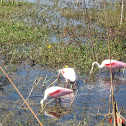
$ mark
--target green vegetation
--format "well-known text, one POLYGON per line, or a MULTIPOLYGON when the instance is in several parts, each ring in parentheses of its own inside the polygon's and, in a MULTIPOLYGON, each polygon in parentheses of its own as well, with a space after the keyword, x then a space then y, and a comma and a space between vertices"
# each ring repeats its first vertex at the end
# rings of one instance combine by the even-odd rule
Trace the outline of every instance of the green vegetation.
POLYGON ((109 37, 111 52, 111 58, 119 60, 124 60, 126 55, 125 53, 126 51, 126 11, 124 11, 123 16, 123 22, 121 26, 120 23, 121 8, 119 5, 114 8, 108 5, 105 10, 101 7, 89 8, 86 13, 84 8, 77 10, 73 8, 64 8, 66 9, 52 7, 45 5, 35 6, 35 4, 23 2, 19 2, 19 5, 4 2, 0 8, 0 47, 0 52, 4 59, 8 63, 21 63, 29 60, 32 65, 33 62, 41 64, 48 67, 62 67, 65 65, 82 69, 86 72, 89 72, 91 64, 94 60, 101 61, 108 58, 108 47, 107 28, 109 32, 109 37), (68 20, 81 21, 79 24, 75 24, 65 23, 64 20, 68 20), (56 40, 54 43, 52 36, 55 36, 56 40))

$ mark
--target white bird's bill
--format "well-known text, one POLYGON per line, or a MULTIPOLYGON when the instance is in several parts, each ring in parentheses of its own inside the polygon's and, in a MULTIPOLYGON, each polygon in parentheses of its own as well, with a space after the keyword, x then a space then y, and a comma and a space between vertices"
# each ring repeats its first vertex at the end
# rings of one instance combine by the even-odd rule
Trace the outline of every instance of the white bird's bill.
POLYGON ((90 75, 93 71, 93 65, 90 72, 90 75))
POLYGON ((44 104, 43 100, 40 101, 41 107, 43 107, 43 102, 44 104))

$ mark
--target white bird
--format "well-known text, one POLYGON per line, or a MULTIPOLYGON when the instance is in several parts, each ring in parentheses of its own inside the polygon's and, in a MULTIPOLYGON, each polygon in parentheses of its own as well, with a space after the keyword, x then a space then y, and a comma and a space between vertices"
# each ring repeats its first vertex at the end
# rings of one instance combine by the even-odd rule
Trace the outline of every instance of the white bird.
POLYGON ((53 97, 55 100, 59 98, 61 96, 68 95, 66 94, 73 93, 73 90, 67 88, 63 88, 58 86, 53 86, 51 87, 50 87, 45 90, 44 97, 40 102, 41 106, 43 106, 43 103, 47 98, 49 96, 53 97))
POLYGON ((76 80, 76 76, 75 72, 73 68, 68 67, 66 68, 60 69, 59 72, 59 77, 61 72, 61 74, 62 74, 65 79, 67 84, 68 84, 68 80, 72 81, 70 82, 75 82, 76 80))

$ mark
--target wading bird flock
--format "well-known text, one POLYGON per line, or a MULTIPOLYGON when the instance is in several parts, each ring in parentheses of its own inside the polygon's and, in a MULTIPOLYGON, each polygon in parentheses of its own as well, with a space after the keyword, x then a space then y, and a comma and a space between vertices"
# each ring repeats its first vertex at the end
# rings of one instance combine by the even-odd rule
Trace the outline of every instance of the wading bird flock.
MULTIPOLYGON (((40 102, 41 106, 43 106, 43 103, 47 98, 49 96, 55 99, 56 100, 60 98, 60 96, 63 96, 67 94, 73 93, 73 90, 70 89, 57 86, 54 86, 50 87, 45 90, 44 97, 40 102)), ((61 69, 60 68, 58 77, 60 76, 60 72, 62 74, 66 81, 66 82, 68 86, 68 81, 70 80, 71 82, 75 82, 76 80, 76 76, 75 72, 73 68, 68 67, 68 68, 61 69)), ((114 72, 114 69, 119 69, 124 68, 125 70, 126 66, 126 63, 119 61, 111 59, 111 67, 114 72)), ((92 67, 90 73, 91 74, 93 70, 95 63, 98 67, 99 68, 110 68, 110 59, 109 59, 102 61, 101 65, 100 66, 98 62, 94 62, 92 63, 92 67)))

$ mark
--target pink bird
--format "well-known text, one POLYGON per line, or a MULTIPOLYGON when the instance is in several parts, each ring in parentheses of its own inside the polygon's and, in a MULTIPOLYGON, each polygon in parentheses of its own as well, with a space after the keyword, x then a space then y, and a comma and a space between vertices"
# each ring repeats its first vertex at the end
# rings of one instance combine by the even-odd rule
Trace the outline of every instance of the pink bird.
MULTIPOLYGON (((115 69, 126 68, 126 63, 119 61, 111 59, 111 67, 113 71, 115 69)), ((92 63, 92 67, 90 73, 92 73, 94 65, 96 64, 98 67, 99 68, 106 68, 104 67, 109 68, 110 68, 110 59, 109 59, 102 61, 101 65, 100 66, 98 62, 94 62, 92 63)))
POLYGON ((75 72, 73 68, 68 67, 66 68, 60 69, 59 72, 59 77, 61 72, 61 74, 62 74, 66 81, 66 82, 68 86, 68 80, 72 81, 70 82, 75 82, 76 80, 76 76, 75 72))
POLYGON ((67 88, 63 88, 58 86, 54 86, 50 87, 45 90, 44 97, 40 102, 41 106, 43 106, 43 103, 47 98, 49 96, 55 99, 56 100, 61 96, 63 96, 69 94, 73 92, 73 90, 67 88))

